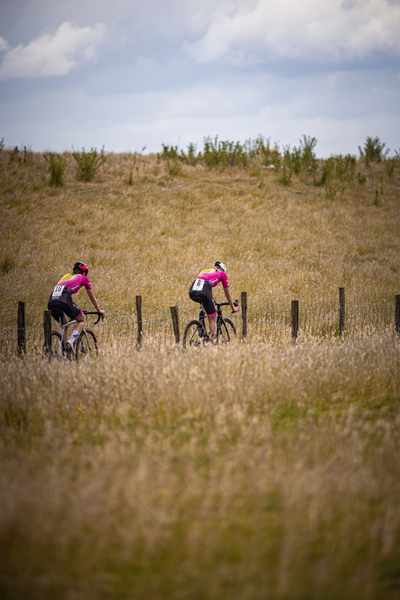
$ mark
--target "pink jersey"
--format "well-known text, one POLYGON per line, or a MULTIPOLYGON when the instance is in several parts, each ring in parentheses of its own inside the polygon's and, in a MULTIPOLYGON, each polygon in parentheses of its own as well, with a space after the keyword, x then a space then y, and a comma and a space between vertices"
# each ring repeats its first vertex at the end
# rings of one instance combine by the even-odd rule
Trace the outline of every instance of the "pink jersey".
POLYGON ((212 287, 216 287, 220 281, 222 282, 224 289, 229 287, 227 276, 223 271, 205 270, 198 275, 197 279, 203 279, 212 282, 212 287))
POLYGON ((62 279, 58 282, 57 286, 66 286, 70 289, 72 294, 77 293, 83 285, 87 290, 92 290, 92 287, 88 278, 88 277, 82 274, 67 274, 62 277, 62 279))

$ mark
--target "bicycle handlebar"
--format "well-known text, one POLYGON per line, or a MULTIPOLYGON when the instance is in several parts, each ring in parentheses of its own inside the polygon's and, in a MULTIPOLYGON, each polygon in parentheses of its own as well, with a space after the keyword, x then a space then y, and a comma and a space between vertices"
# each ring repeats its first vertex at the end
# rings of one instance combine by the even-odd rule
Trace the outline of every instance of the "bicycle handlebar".
MULTIPOLYGON (((215 302, 216 306, 218 307, 225 306, 229 306, 229 302, 225 301, 221 302, 215 302)), ((239 306, 239 301, 235 299, 234 306, 239 306)))
POLYGON ((94 325, 98 324, 98 323, 100 320, 101 316, 102 316, 100 312, 96 311, 89 311, 83 310, 82 312, 86 315, 98 315, 98 317, 96 321, 95 320, 94 325))

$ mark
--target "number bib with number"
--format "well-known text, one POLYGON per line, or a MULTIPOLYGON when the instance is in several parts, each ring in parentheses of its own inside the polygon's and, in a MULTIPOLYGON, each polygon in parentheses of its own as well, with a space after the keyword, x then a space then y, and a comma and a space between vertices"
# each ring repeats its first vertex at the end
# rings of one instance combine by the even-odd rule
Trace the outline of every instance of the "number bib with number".
POLYGON ((205 281, 204 279, 196 279, 193 285, 193 290, 195 291, 199 291, 203 290, 204 285, 205 281))
POLYGON ((63 291, 65 287, 65 286, 57 284, 54 289, 52 294, 52 298, 57 298, 61 297, 63 291))

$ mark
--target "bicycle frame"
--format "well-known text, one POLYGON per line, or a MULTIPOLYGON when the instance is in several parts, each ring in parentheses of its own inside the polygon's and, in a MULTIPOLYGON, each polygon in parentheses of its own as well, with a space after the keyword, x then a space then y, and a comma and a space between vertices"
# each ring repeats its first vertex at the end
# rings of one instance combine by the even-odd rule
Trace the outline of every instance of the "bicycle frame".
POLYGON ((62 337, 62 341, 65 345, 66 339, 66 330, 69 326, 74 324, 78 322, 76 320, 72 320, 65 324, 61 323, 61 330, 60 332, 62 337))
MULTIPOLYGON (((63 324, 60 316, 59 324, 60 322, 62 339, 65 339, 65 330, 71 325, 73 325, 78 322, 76 319, 74 319, 70 321, 65 324, 63 324)), ((97 311, 88 311, 84 310, 81 312, 85 315, 89 315, 96 314, 98 317, 94 324, 95 325, 99 322, 100 318, 100 313, 97 311)), ((66 316, 65 313, 64 316, 66 316)))
MULTIPOLYGON (((67 343, 66 345, 67 340, 66 331, 68 327, 77 323, 78 321, 75 319, 73 319, 64 324, 62 322, 62 318, 60 317, 59 321, 61 328, 60 335, 61 333, 61 342, 64 352, 67 348, 67 343)), ((99 321, 101 316, 99 312, 95 311, 81 311, 86 315, 92 314, 96 314, 98 317, 94 324, 95 326, 99 321)), ((90 343, 87 331, 85 326, 84 326, 80 335, 84 334, 88 346, 90 346, 90 343)), ((94 332, 90 332, 92 336, 94 332)))
MULTIPOLYGON (((222 306, 229 306, 229 302, 223 302, 219 303, 215 302, 217 310, 217 336, 221 329, 222 325, 225 321, 222 312, 222 306)), ((210 335, 206 327, 205 320, 207 316, 202 306, 200 306, 199 315, 199 322, 201 323, 203 330, 203 334, 206 340, 210 337, 210 335)))
MULTIPOLYGON (((183 345, 186 349, 186 345, 196 347, 211 342, 214 344, 223 343, 227 343, 237 338, 236 330, 233 322, 228 317, 225 319, 222 314, 222 306, 228 306, 229 302, 215 302, 216 308, 217 334, 215 339, 211 339, 210 333, 207 331, 206 322, 206 313, 204 310, 202 305, 200 305, 199 315, 198 319, 190 320, 188 324, 186 325, 183 337, 183 345)), ((238 301, 236 300, 233 305, 238 307, 238 301)))

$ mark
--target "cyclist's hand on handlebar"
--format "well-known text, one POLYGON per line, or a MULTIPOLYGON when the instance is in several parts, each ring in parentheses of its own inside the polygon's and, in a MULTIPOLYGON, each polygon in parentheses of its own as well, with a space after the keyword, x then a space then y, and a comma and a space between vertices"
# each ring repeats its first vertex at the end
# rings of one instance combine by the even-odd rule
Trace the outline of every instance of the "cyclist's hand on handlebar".
POLYGON ((100 308, 98 312, 101 314, 101 319, 104 320, 105 312, 105 311, 101 309, 100 308))
POLYGON ((235 305, 234 304, 232 312, 235 313, 239 311, 239 306, 235 305))

